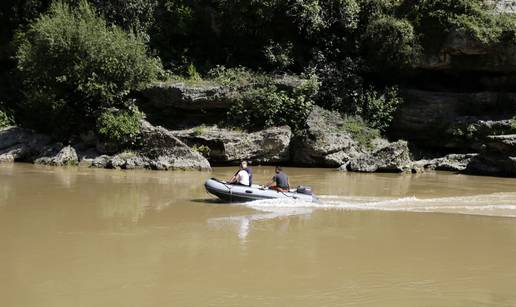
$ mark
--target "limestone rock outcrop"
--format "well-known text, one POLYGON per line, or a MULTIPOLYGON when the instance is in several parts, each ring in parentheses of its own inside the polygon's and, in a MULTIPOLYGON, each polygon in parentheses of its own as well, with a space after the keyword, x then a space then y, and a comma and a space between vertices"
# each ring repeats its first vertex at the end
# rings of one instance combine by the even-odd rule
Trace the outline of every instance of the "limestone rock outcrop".
POLYGON ((401 138, 426 147, 443 148, 449 150, 465 151, 472 150, 478 151, 488 135, 497 134, 516 133, 516 128, 511 125, 510 117, 516 110, 516 93, 500 93, 494 92, 464 93, 437 92, 414 90, 407 90, 403 93, 405 102, 397 112, 392 124, 391 135, 395 138, 401 138))
POLYGON ((292 162, 299 165, 316 166, 337 167, 360 155, 363 151, 357 143, 353 139, 350 133, 343 128, 344 120, 338 113, 329 111, 316 106, 308 117, 307 122, 308 129, 305 134, 296 138, 292 147, 292 162))
POLYGON ((48 148, 48 149, 41 153, 41 156, 35 159, 33 163, 37 164, 53 166, 65 166, 78 165, 79 161, 78 156, 75 149, 69 145, 67 146, 54 145, 48 148))
POLYGON ((141 137, 143 141, 143 146, 140 152, 142 156, 150 159, 149 165, 153 169, 163 170, 186 169, 190 169, 207 170, 211 169, 210 165, 207 159, 203 157, 200 153, 193 150, 174 136, 172 132, 162 127, 158 127, 153 126, 147 122, 143 122, 142 129, 142 133, 141 137))
POLYGON ((411 170, 411 162, 409 149, 406 141, 397 141, 379 149, 371 153, 365 153, 356 158, 350 160, 349 164, 347 166, 347 170, 358 172, 406 172, 411 170))
POLYGON ((411 165, 411 169, 413 173, 422 172, 430 170, 448 171, 455 172, 464 172, 467 168, 469 164, 478 154, 474 153, 470 153, 468 154, 449 154, 443 157, 436 158, 432 159, 425 159, 414 161, 411 165))
POLYGON ((51 138, 45 135, 39 134, 31 130, 12 126, 0 130, 0 162, 7 162, 22 161, 27 162, 31 160, 42 152, 46 145, 50 143, 51 138))
POLYGON ((473 159, 471 161, 468 165, 466 172, 475 174, 501 176, 507 176, 516 177, 516 134, 511 134, 509 135, 495 135, 489 136, 480 154, 473 159))
POLYGON ((250 133, 214 127, 206 127, 202 126, 198 128, 175 131, 170 132, 176 137, 205 156, 211 163, 218 164, 237 164, 243 160, 248 160, 258 164, 266 164, 287 162, 289 159, 290 142, 292 135, 291 129, 287 126, 270 128, 255 132, 250 133))

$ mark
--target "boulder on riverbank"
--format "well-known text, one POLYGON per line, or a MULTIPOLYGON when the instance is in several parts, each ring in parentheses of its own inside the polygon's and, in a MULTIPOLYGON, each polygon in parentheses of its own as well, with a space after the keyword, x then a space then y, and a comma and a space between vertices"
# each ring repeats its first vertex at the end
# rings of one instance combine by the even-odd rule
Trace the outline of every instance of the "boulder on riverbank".
POLYGON ((311 166, 337 167, 360 155, 363 152, 357 142, 352 138, 351 134, 344 129, 344 119, 336 112, 332 112, 316 106, 310 114, 307 120, 308 127, 303 136, 298 136, 293 142, 291 153, 291 162, 298 165, 311 166))
POLYGON ((490 154, 481 154, 476 157, 469 163, 467 168, 465 172, 471 174, 484 175, 497 176, 501 176, 516 177, 516 157, 507 156, 500 154, 492 153, 490 154))
MULTIPOLYGON (((160 170, 190 169, 205 170, 210 170, 211 168, 207 159, 203 157, 200 153, 193 150, 174 136, 172 132, 162 127, 156 127, 143 120, 141 136, 143 144, 142 149, 139 151, 141 156, 148 159, 150 168, 160 170)), ((142 161, 147 160, 142 158, 142 161)))
POLYGON ((516 134, 511 134, 509 135, 496 135, 488 136, 486 142, 483 146, 482 150, 479 155, 474 158, 468 165, 466 171, 468 173, 484 175, 503 176, 507 176, 516 177, 516 134))
POLYGON ((436 158, 432 159, 424 159, 415 161, 411 164, 411 168, 412 172, 416 173, 435 170, 457 172, 464 172, 467 168, 472 159, 473 159, 479 154, 473 153, 467 154, 450 154, 443 157, 436 158))
POLYGON ((7 162, 22 161, 26 162, 30 161, 44 149, 46 145, 50 143, 51 138, 45 135, 39 134, 31 130, 12 126, 0 130, 0 162, 7 162))
POLYGON ((289 154, 290 142, 292 135, 291 129, 287 126, 270 128, 251 133, 214 127, 201 126, 191 129, 170 132, 179 139, 197 151, 203 154, 211 163, 229 165, 235 165, 244 160, 249 160, 255 163, 262 164, 281 163, 289 161, 289 154))
POLYGON ((155 127, 144 121, 141 136, 143 140, 143 146, 133 151, 125 151, 112 155, 104 155, 98 152, 95 148, 85 147, 81 145, 73 146, 64 146, 59 143, 51 143, 51 137, 35 133, 31 130, 15 127, 10 127, 0 130, 0 162, 13 162, 17 161, 30 162, 41 165, 58 166, 77 165, 104 168, 139 169, 144 168, 162 170, 207 170, 211 169, 208 161, 200 154, 189 147, 171 134, 171 132, 161 127, 155 127))
MULTIPOLYGON (((405 141, 389 142, 383 139, 379 139, 372 143, 370 150, 362 149, 345 130, 338 127, 342 119, 336 114, 320 109, 310 116, 308 134, 295 138, 296 146, 291 145, 292 133, 288 127, 276 127, 252 133, 215 128, 192 129, 177 131, 171 131, 144 121, 141 136, 141 146, 109 155, 99 153, 93 145, 80 144, 71 146, 51 142, 51 138, 26 129, 11 127, 0 130, 0 162, 24 161, 44 165, 58 166, 77 165, 88 167, 126 169, 187 170, 210 170, 210 164, 203 154, 216 164, 223 165, 233 165, 242 160, 250 160, 258 164, 278 163, 319 167, 340 166, 341 170, 361 172, 420 172, 432 170, 439 170, 495 176, 516 176, 516 134, 498 135, 488 135, 484 137, 485 142, 480 145, 480 153, 452 154, 436 158, 424 159, 412 162, 410 151, 405 141)), ((484 121, 478 130, 482 132, 509 129, 509 123, 502 121, 484 121)))
POLYGON ((346 167, 346 170, 358 172, 407 172, 411 170, 411 165, 410 152, 406 141, 396 141, 398 142, 391 143, 371 153, 365 153, 357 157, 350 160, 346 167))
POLYGON ((36 158, 34 161, 35 164, 54 166, 67 166, 78 165, 79 161, 76 151, 73 147, 69 146, 63 146, 55 145, 50 147, 42 152, 40 157, 36 158))

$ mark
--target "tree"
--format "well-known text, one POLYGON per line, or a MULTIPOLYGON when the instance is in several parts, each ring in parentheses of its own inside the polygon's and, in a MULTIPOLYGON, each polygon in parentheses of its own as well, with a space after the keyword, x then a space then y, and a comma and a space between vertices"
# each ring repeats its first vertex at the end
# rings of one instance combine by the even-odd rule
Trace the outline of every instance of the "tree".
POLYGON ((109 24, 120 26, 127 31, 132 31, 140 35, 148 36, 148 32, 154 22, 154 15, 158 0, 113 0, 109 1, 101 0, 89 0, 92 5, 102 14, 109 24))
POLYGON ((372 71, 398 71, 411 65, 419 53, 419 47, 413 27, 407 20, 401 20, 391 16, 383 16, 372 21, 366 28, 362 38, 364 47, 364 53, 369 61, 372 71))
POLYGON ((111 108, 125 109, 131 106, 128 97, 130 92, 143 86, 157 77, 160 70, 159 62, 147 56, 145 45, 141 37, 131 33, 127 33, 115 26, 108 26, 103 18, 99 16, 86 0, 81 0, 77 8, 73 8, 60 0, 52 4, 49 12, 36 19, 19 37, 16 57, 18 62, 17 66, 23 79, 23 89, 25 96, 26 124, 48 132, 52 132, 64 137, 95 128, 96 119, 103 110, 111 108))

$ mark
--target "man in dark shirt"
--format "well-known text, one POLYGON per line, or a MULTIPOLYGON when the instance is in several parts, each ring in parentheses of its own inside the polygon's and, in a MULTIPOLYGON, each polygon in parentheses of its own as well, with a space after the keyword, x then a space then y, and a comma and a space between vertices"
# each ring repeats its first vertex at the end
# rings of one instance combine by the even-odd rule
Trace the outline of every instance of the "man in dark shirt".
POLYGON ((272 176, 272 181, 268 184, 267 185, 268 188, 276 190, 280 192, 288 192, 289 188, 288 176, 284 173, 281 166, 276 166, 275 171, 276 175, 272 176))

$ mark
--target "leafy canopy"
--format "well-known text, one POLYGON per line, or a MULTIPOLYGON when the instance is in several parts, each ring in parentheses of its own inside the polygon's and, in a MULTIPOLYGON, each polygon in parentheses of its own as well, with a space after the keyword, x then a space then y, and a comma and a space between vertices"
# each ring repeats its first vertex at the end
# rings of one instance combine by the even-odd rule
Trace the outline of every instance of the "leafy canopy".
POLYGON ((29 124, 45 131, 56 132, 63 135, 79 132, 94 128, 96 118, 102 109, 114 107, 123 109, 128 106, 128 96, 130 92, 143 86, 157 77, 160 70, 159 62, 147 56, 145 44, 141 38, 131 33, 127 33, 115 26, 108 26, 103 18, 99 16, 86 0, 82 0, 75 9, 60 0, 53 3, 48 12, 37 19, 19 36, 16 56, 18 69, 22 75, 27 109, 36 116, 28 120, 29 124))

